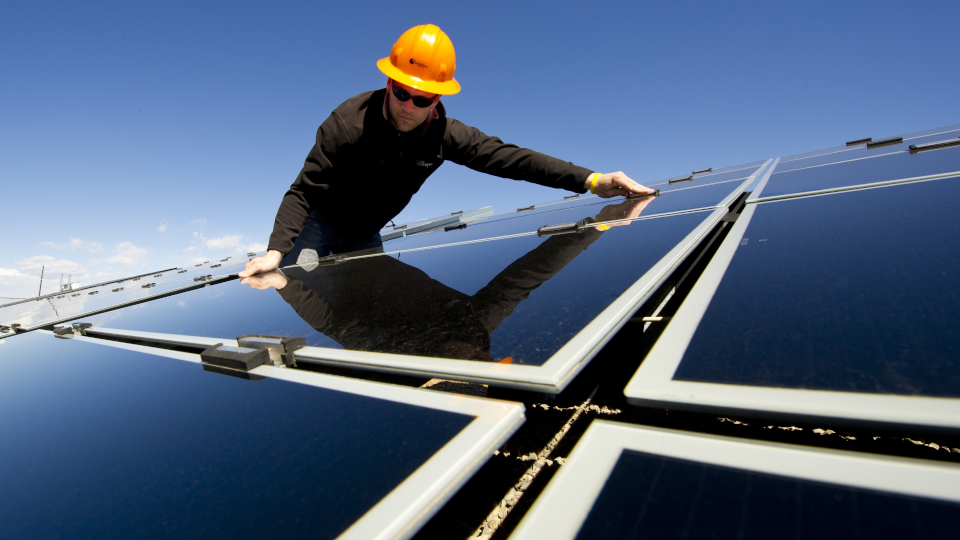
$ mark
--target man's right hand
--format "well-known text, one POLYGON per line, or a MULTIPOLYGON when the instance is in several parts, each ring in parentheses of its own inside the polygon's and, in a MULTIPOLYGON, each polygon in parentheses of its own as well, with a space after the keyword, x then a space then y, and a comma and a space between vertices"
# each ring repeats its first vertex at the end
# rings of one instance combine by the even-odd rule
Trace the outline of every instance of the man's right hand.
POLYGON ((276 250, 269 250, 264 256, 258 257, 248 262, 245 266, 244 270, 237 275, 241 278, 246 278, 254 275, 272 271, 277 269, 284 254, 276 250))
POLYGON ((639 217, 644 208, 653 201, 656 197, 645 197, 640 199, 628 200, 621 203, 609 205, 603 208, 594 220, 602 223, 602 226, 596 224, 595 228, 602 231, 617 226, 629 225, 633 221, 615 221, 620 219, 631 220, 639 217))

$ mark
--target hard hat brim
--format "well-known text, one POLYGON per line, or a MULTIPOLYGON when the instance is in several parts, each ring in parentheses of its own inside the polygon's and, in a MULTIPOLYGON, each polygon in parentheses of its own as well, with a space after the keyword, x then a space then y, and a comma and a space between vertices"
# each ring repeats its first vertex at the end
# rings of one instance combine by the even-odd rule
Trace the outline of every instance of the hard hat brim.
POLYGON ((377 61, 377 65, 378 69, 390 78, 400 83, 415 89, 434 94, 451 95, 459 93, 461 89, 460 84, 454 79, 442 82, 424 80, 419 78, 408 75, 393 65, 388 57, 377 61))

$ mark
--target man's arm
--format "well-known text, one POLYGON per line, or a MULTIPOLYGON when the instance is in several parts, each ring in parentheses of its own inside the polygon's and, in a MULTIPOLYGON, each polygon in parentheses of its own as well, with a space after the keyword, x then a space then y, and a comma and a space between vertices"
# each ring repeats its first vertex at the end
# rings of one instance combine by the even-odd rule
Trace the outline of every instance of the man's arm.
POLYGON ((514 310, 523 301, 535 290, 558 273, 599 238, 602 233, 599 229, 590 227, 577 233, 551 237, 536 248, 511 264, 473 296, 479 317, 488 333, 492 333, 514 310))
POLYGON ((311 201, 324 196, 330 187, 332 172, 339 156, 343 155, 352 141, 339 116, 334 112, 318 128, 315 144, 310 151, 300 173, 295 181, 284 195, 277 213, 273 230, 268 243, 268 251, 265 256, 256 258, 245 265, 244 271, 238 274, 241 278, 264 272, 276 270, 283 255, 292 251, 295 240, 300 234, 311 210, 311 201))
POLYGON ((586 228, 575 234, 554 236, 507 267, 474 296, 480 318, 488 333, 492 333, 514 310, 524 300, 543 283, 552 278, 598 239, 601 234, 612 227, 629 225, 653 199, 648 197, 608 205, 592 220, 596 225, 586 228))
POLYGON ((588 169, 538 152, 506 143, 496 137, 490 136, 455 119, 448 118, 444 142, 444 158, 478 171, 500 177, 526 181, 545 186, 581 193, 589 191, 605 198, 636 193, 645 193, 653 191, 638 184, 621 172, 602 174, 596 174, 588 169))

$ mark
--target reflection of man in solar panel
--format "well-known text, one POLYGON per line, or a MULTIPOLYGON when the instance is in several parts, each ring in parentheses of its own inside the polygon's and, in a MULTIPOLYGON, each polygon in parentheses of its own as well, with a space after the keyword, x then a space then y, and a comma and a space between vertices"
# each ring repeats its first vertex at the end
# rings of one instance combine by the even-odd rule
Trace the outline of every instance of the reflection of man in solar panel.
POLYGON ((249 262, 239 277, 245 277, 295 263, 301 249, 314 249, 321 256, 380 246, 380 230, 399 214, 431 174, 446 160, 499 177, 521 180, 578 193, 591 192, 603 197, 651 192, 621 172, 602 174, 534 151, 517 147, 446 116, 440 96, 458 93, 461 87, 453 77, 456 67, 454 49, 448 37, 434 24, 411 28, 396 42, 389 57, 380 60, 376 65, 388 77, 387 88, 360 94, 345 101, 322 124, 299 176, 282 199, 266 254, 249 262))
POLYGON ((311 271, 299 268, 267 273, 246 278, 242 281, 255 288, 277 288, 282 296, 308 324, 348 349, 425 356, 493 361, 490 355, 490 334, 537 288, 556 274, 601 236, 603 230, 630 222, 609 223, 615 219, 636 217, 652 198, 645 198, 605 207, 597 217, 605 224, 586 228, 577 233, 553 236, 503 270, 483 288, 471 297, 435 280, 419 269, 390 256, 379 256, 354 259, 335 265, 317 267, 311 271))

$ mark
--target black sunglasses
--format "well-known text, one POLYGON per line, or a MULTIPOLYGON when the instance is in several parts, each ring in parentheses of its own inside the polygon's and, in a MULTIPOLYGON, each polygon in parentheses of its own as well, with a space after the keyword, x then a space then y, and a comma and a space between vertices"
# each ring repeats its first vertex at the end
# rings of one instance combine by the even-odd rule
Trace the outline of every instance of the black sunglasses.
POLYGON ((392 92, 396 98, 402 102, 405 102, 412 99, 415 106, 419 108, 425 108, 430 106, 438 99, 439 95, 429 98, 417 96, 413 96, 405 90, 391 83, 392 92))

